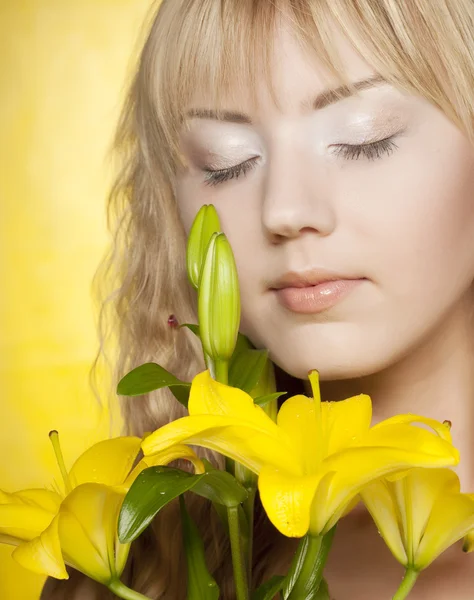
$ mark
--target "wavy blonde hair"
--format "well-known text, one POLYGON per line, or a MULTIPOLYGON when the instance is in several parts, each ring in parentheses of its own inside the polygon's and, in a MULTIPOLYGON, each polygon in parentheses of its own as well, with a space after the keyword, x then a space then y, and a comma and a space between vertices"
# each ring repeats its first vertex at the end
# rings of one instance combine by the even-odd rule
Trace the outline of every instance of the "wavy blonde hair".
MULTIPOLYGON (((176 171, 183 164, 178 138, 194 90, 205 90, 209 109, 239 102, 239 90, 248 89, 254 103, 258 82, 263 76, 277 105, 270 70, 274 30, 282 13, 301 47, 326 67, 339 83, 351 87, 331 38, 332 25, 336 24, 373 69, 395 86, 428 99, 473 140, 474 90, 474 3, 470 0, 271 0, 162 0, 154 14, 117 130, 115 144, 122 166, 108 202, 109 226, 113 233, 113 244, 95 277, 98 294, 103 300, 99 321, 102 342, 98 357, 107 357, 107 340, 118 348, 118 355, 109 360, 114 366, 113 385, 132 368, 150 360, 158 363, 180 377, 188 379, 204 367, 199 347, 189 332, 168 327, 168 315, 175 314, 180 322, 196 322, 195 300, 185 275, 185 235, 179 216, 174 191, 176 171)), ((185 599, 185 578, 177 509, 172 505, 160 514, 151 528, 134 543, 124 579, 128 585, 154 599, 185 599)), ((208 504, 194 497, 189 508, 203 534, 209 566, 221 587, 222 598, 232 600, 232 579, 227 540, 208 504)), ((184 414, 167 389, 123 401, 122 408, 127 432, 140 435, 184 414)), ((255 526, 254 585, 284 568, 285 550, 289 545, 269 524, 258 504, 255 526)), ((42 599, 108 597, 105 589, 73 572, 68 582, 47 582, 42 599)), ((206 455, 216 462, 220 459, 208 451, 206 455)))

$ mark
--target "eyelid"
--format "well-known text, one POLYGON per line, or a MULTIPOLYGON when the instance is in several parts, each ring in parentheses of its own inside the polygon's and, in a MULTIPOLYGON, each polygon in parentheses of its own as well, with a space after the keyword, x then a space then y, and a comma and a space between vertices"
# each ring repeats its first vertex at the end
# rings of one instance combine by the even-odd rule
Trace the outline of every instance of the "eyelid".
POLYGON ((228 168, 215 170, 207 168, 202 169, 206 175, 204 182, 205 184, 213 186, 235 178, 239 178, 240 176, 245 174, 256 166, 256 160, 260 157, 256 156, 248 159, 238 164, 228 168))
POLYGON ((227 170, 235 168, 240 167, 258 158, 258 156, 253 156, 239 163, 230 165, 223 167, 216 167, 212 165, 208 165, 203 168, 203 171, 213 173, 227 171, 227 170))

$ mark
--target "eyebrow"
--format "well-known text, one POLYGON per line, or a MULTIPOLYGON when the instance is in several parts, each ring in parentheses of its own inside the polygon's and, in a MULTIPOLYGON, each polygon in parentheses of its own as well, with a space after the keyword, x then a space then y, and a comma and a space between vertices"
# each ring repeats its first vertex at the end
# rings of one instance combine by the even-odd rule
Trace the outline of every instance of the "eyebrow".
MULTIPOLYGON (((326 90, 317 95, 313 100, 306 101, 302 103, 302 108, 309 108, 315 111, 320 110, 339 101, 352 96, 358 91, 376 87, 386 84, 387 80, 381 75, 371 77, 351 83, 352 89, 349 86, 343 85, 333 89, 326 90)), ((252 119, 244 113, 224 110, 220 111, 212 109, 193 108, 186 113, 187 118, 195 118, 219 120, 224 121, 243 124, 252 124, 252 119)))

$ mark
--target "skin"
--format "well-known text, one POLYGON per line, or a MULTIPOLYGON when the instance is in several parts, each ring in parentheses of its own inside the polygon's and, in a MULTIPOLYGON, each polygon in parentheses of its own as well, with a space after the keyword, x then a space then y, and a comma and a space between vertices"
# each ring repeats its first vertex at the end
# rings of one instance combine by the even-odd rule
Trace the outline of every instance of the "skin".
MULTIPOLYGON (((363 392, 372 396, 375 422, 398 413, 411 412, 453 422, 452 434, 463 459, 458 471, 464 491, 474 490, 472 451, 474 380, 474 198, 474 151, 468 139, 441 111, 422 98, 409 95, 386 84, 368 89, 317 111, 300 105, 335 85, 320 67, 302 54, 284 26, 277 31, 273 73, 281 110, 274 106, 265 87, 259 90, 259 106, 253 110, 243 92, 239 104, 227 107, 249 115, 252 124, 193 118, 182 136, 182 149, 190 164, 178 176, 177 197, 183 224, 188 231, 200 205, 214 203, 235 254, 242 293, 242 330, 257 347, 269 348, 272 359, 285 371, 303 380, 312 367, 320 370, 323 400, 338 400, 363 392), (352 293, 326 312, 310 315, 295 314, 282 306, 268 286, 287 271, 323 267, 351 277, 367 278, 352 293), (362 155, 352 160, 334 152, 340 145, 370 143, 391 136, 396 147, 372 161, 362 155), (255 157, 253 168, 239 177, 211 186, 207 184, 204 169, 225 169, 255 157)), ((364 510, 356 510, 341 522, 326 571, 331 590, 337 600, 379 600, 392 596, 404 571, 392 558, 364 510)), ((473 555, 463 555, 457 545, 446 552, 419 580, 413 599, 471 598, 473 555)), ((335 29, 334 37, 351 81, 356 81, 377 75, 335 29)), ((205 97, 196 96, 190 108, 202 107, 205 97)))

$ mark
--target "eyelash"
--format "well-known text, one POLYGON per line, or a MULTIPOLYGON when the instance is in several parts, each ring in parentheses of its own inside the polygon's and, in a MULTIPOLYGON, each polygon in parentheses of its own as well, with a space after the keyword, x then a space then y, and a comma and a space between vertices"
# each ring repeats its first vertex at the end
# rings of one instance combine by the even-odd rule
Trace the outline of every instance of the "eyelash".
MULTIPOLYGON (((376 160, 381 158, 384 154, 389 155, 398 147, 393 140, 393 136, 370 144, 352 145, 342 144, 335 146, 334 154, 346 160, 358 160, 362 154, 368 160, 376 160)), ((204 169, 206 175, 204 183, 211 186, 215 186, 232 179, 236 179, 245 174, 256 166, 255 156, 239 164, 229 168, 220 170, 204 169)))

